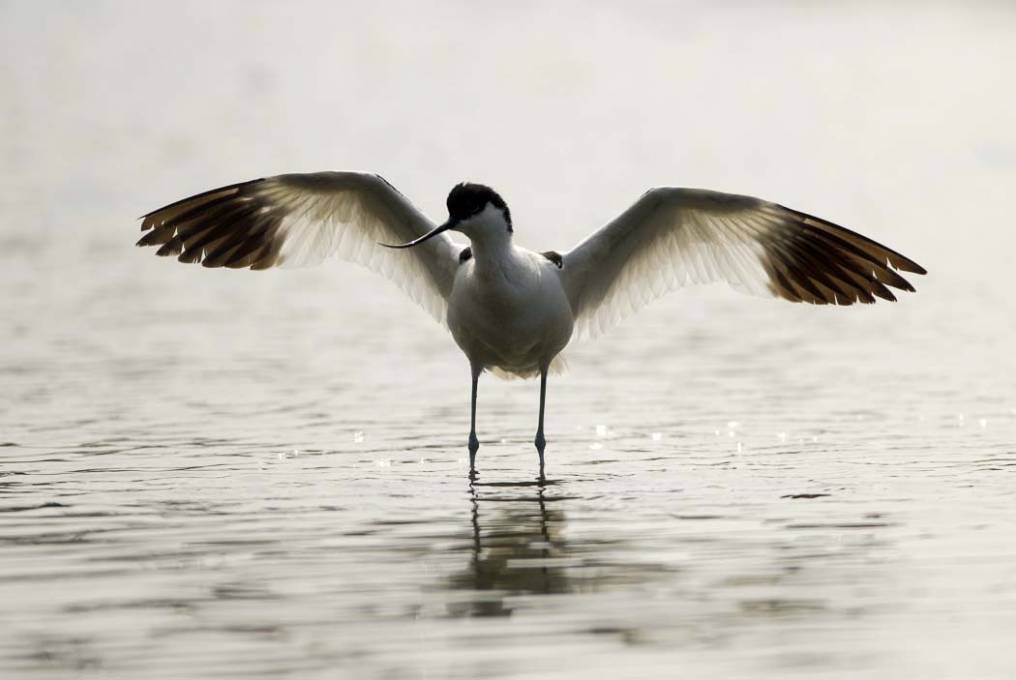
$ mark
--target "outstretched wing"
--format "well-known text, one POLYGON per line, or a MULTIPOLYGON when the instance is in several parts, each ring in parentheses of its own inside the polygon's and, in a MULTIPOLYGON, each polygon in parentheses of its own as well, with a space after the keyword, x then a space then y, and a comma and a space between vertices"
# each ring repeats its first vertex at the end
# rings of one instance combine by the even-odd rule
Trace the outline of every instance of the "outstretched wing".
POLYGON ((597 335, 666 292, 687 285, 724 281, 745 292, 816 304, 874 303, 876 299, 896 300, 889 287, 910 291, 915 290, 895 269, 924 275, 925 270, 913 261, 888 248, 854 232, 821 219, 755 198, 696 189, 658 188, 649 191, 620 216, 565 255, 561 275, 577 321, 579 335, 597 335))
POLYGON ((435 226, 387 181, 377 175, 347 172, 326 172, 309 174, 287 174, 230 185, 187 198, 144 215, 141 229, 148 232, 136 243, 140 246, 159 246, 158 256, 176 256, 179 261, 213 267, 263 269, 275 266, 304 266, 318 263, 333 255, 364 265, 391 279, 442 324, 461 247, 442 234, 411 250, 393 250, 379 246, 378 242, 401 243, 420 237, 435 226))

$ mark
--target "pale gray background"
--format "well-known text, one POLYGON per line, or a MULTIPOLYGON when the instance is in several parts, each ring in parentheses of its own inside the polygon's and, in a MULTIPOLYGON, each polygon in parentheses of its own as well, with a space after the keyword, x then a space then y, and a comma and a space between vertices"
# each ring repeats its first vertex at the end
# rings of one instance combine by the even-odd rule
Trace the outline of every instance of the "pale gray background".
POLYGON ((0 671, 20 677, 193 677, 267 674, 298 677, 707 677, 1013 677, 1016 626, 1014 313, 1012 192, 1016 182, 1016 12, 1009 3, 893 4, 595 2, 515 3, 11 2, 0 2, 0 587, 0 671), (446 190, 463 178, 490 183, 509 201, 522 245, 564 250, 654 185, 699 186, 762 196, 857 229, 911 256, 931 271, 898 305, 828 309, 743 298, 723 288, 681 291, 599 340, 569 350, 570 374, 551 382, 548 410, 548 488, 533 487, 536 384, 485 379, 480 388, 481 487, 464 479, 469 372, 449 336, 383 280, 340 261, 308 271, 225 272, 180 265, 135 248, 139 214, 190 193, 268 173, 327 169, 380 171, 434 219, 443 218, 446 190))

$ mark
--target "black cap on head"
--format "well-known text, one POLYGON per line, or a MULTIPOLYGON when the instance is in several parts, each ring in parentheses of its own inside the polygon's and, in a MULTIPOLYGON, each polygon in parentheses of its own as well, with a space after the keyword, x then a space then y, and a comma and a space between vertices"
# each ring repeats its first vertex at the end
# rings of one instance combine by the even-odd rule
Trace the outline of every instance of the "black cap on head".
POLYGON ((449 213, 449 218, 445 223, 435 227, 426 233, 406 243, 396 245, 380 243, 385 247, 397 249, 402 249, 414 247, 426 242, 450 229, 455 229, 459 223, 481 212, 489 203, 502 210, 507 224, 508 233, 513 231, 510 213, 504 200, 492 189, 484 185, 468 183, 461 183, 453 188, 447 197, 447 205, 449 213))
POLYGON ((509 231, 513 231, 510 212, 504 200, 492 189, 485 185, 465 182, 458 184, 450 191, 446 202, 451 222, 458 222, 466 219, 482 211, 489 202, 504 212, 509 231))

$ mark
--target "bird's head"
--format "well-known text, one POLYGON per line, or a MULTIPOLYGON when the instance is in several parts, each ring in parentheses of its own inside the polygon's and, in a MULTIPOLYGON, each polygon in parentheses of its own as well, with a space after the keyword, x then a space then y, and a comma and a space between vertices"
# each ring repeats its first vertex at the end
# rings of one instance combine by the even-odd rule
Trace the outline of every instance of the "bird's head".
POLYGON ((389 247, 406 248, 420 244, 445 231, 452 230, 458 231, 473 241, 508 240, 513 232, 510 210, 500 195, 488 186, 467 182, 459 184, 452 188, 446 201, 449 217, 446 222, 418 238, 405 244, 389 247))
POLYGON ((481 184, 461 183, 452 188, 446 202, 449 214, 448 228, 461 232, 469 238, 482 240, 486 237, 512 233, 513 229, 509 208, 499 194, 489 187, 481 184))

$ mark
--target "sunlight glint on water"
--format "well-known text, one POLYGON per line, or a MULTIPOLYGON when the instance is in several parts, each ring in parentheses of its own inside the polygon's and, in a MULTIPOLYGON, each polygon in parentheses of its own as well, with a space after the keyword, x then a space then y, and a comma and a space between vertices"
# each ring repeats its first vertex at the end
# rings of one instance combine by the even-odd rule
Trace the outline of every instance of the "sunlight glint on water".
POLYGON ((982 265, 1013 250, 995 204, 928 206, 946 152, 955 182, 1010 187, 1011 118, 973 123, 923 99, 946 79, 955 89, 994 93, 992 65, 1012 63, 1013 42, 994 40, 1012 17, 864 15, 651 8, 633 15, 580 10, 500 14, 485 26, 490 49, 470 59, 426 41, 482 21, 471 13, 403 8, 407 21, 391 27, 369 8, 354 22, 329 4, 296 19, 282 5, 175 4, 134 11, 114 4, 58 14, 24 4, 3 10, 8 90, 0 150, 12 172, 0 193, 0 288, 0 674, 4 677, 539 677, 1012 677, 1016 606, 1015 536, 1016 400, 1010 272, 982 265), (177 265, 133 248, 135 214, 211 182, 328 166, 383 171, 435 217, 448 183, 484 170, 507 193, 525 245, 561 248, 660 179, 778 193, 852 216, 932 271, 901 304, 828 310, 743 298, 720 288, 671 295, 599 342, 569 348, 570 373, 549 384, 547 483, 535 482, 537 384, 483 379, 480 389, 480 478, 467 480, 468 369, 449 336, 380 279, 338 262, 313 271, 224 272, 177 265), (745 78, 717 92, 709 75, 669 72, 684 88, 646 87, 646 67, 723 53, 717 79, 745 78), (976 255, 943 235, 959 212, 993 244, 976 255), (895 115, 909 122, 877 141, 896 168, 849 135, 876 135, 895 115), (914 21, 922 30, 910 39, 925 71, 899 56, 897 33, 914 21), (864 78, 823 53, 847 54, 860 34, 874 37, 855 61, 864 78), (857 102, 889 102, 881 118, 834 94, 866 87, 857 102), (801 67, 801 81, 759 83, 758 59, 774 74, 801 67), (420 59, 448 81, 396 75, 420 59), (668 115, 658 120, 625 89, 631 82, 668 115), (778 88, 810 85, 813 109, 800 119, 801 98, 778 88), (671 133, 671 117, 689 130, 677 151, 660 141, 671 133), (714 97, 725 106, 692 116, 684 102, 714 97), (516 123, 476 143, 495 112, 516 123), (478 99, 469 112, 441 108, 464 92, 478 99), (494 94, 476 84, 472 67, 501 84, 494 94), (977 50, 935 50, 975 35, 977 50), (750 86, 750 122, 734 93, 750 86), (181 34, 194 47, 159 56, 181 34), (351 92, 363 111, 337 106, 351 92), (522 35, 525 51, 503 52, 522 35), (824 165, 802 167, 815 150, 824 165), (971 129, 1000 139, 967 139, 971 129))

